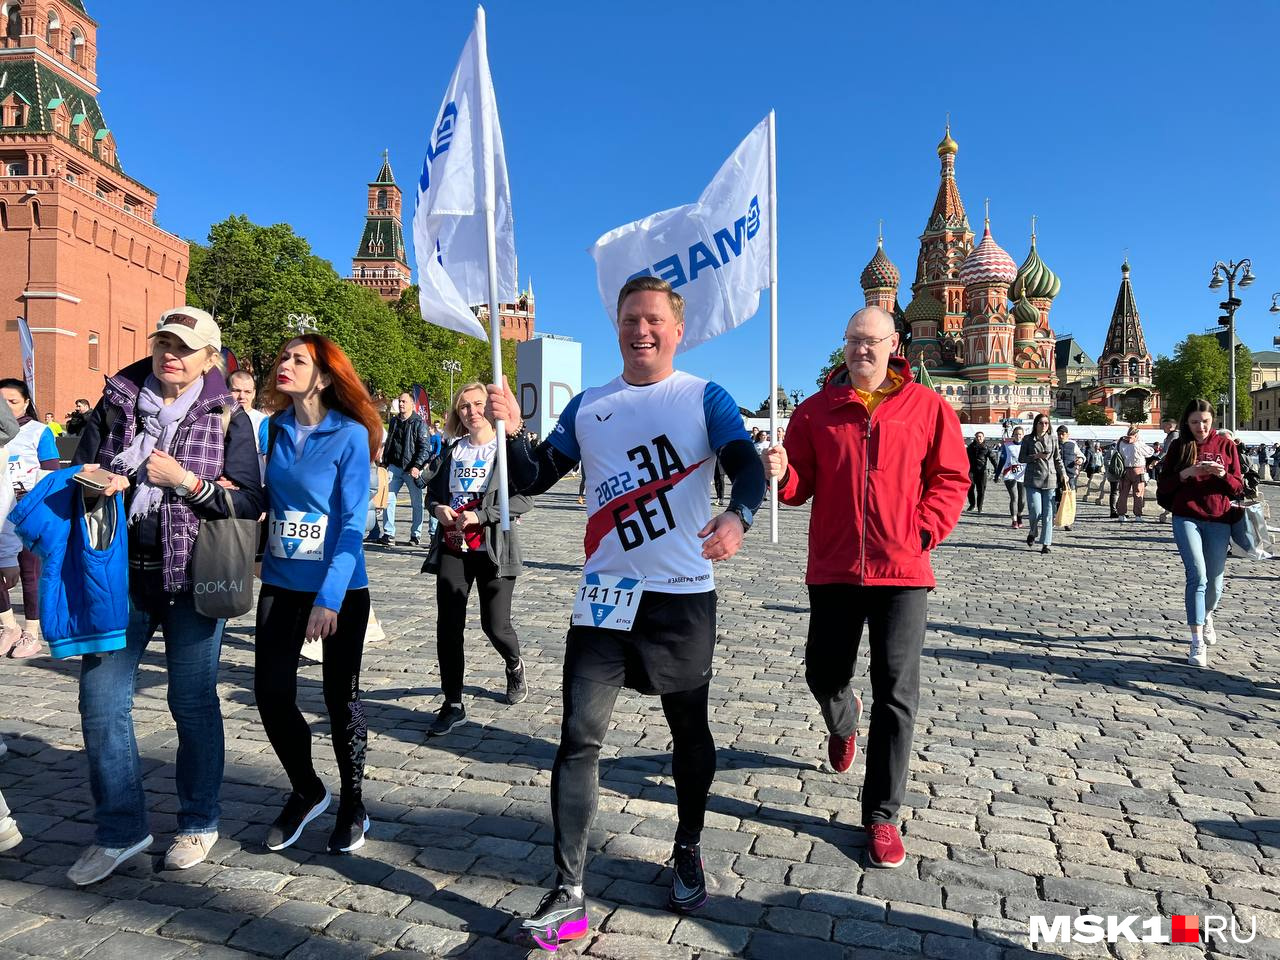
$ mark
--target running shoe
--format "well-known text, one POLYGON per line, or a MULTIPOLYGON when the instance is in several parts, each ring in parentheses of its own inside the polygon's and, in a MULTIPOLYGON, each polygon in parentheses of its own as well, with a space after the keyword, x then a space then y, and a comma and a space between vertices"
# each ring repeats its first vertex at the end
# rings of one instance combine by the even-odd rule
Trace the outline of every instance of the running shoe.
POLYGON ((467 722, 467 714, 464 706, 446 703, 439 709, 435 720, 428 729, 428 737, 441 736, 448 733, 456 727, 467 722))
POLYGON ((116 868, 135 855, 147 849, 154 840, 149 834, 142 840, 131 846, 123 848, 107 848, 95 845, 89 847, 68 870, 67 877, 78 886, 86 886, 103 879, 113 873, 116 868))
POLYGON ((269 828, 266 839, 266 847, 273 851, 287 848, 297 841, 306 825, 322 814, 330 806, 331 798, 327 789, 322 784, 318 794, 311 797, 306 797, 295 792, 291 792, 281 813, 269 828))
POLYGON ((708 896, 703 862, 698 844, 687 845, 676 842, 673 848, 673 878, 667 906, 674 912, 685 914, 693 912, 705 904, 708 896))
POLYGON ((217 830, 206 833, 182 834, 175 837, 164 857, 163 866, 165 870, 184 870, 189 869, 206 860, 208 855, 218 838, 217 830))
POLYGON ((1207 667, 1207 644, 1200 639, 1192 639, 1188 657, 1188 664, 1203 667, 1207 667))
POLYGON ((19 642, 23 635, 23 631, 19 626, 0 626, 0 657, 7 656, 10 650, 19 642))
POLYGON ((865 828, 869 836, 868 855, 871 865, 883 868, 897 868, 905 862, 906 854, 897 826, 891 823, 878 822, 870 825, 865 828))
POLYGON ((515 705, 524 701, 527 697, 529 692, 526 677, 525 666, 521 658, 515 668, 508 668, 506 672, 507 684, 506 698, 509 705, 515 705))
POLYGON ((12 817, 7 816, 0 820, 0 852, 5 852, 17 846, 22 842, 23 838, 17 825, 12 817))
POLYGON ((589 934, 589 918, 584 897, 565 886, 559 886, 551 891, 542 901, 536 913, 522 920, 521 925, 522 934, 544 950, 555 951, 561 943, 582 939, 589 934))
POLYGON ((349 804, 345 802, 340 804, 334 829, 328 841, 328 851, 335 854, 348 853, 358 849, 364 845, 366 835, 370 827, 370 821, 362 801, 349 804))
POLYGON ((842 773, 848 770, 856 757, 857 749, 857 735, 863 708, 862 700, 855 694, 854 699, 854 729, 852 735, 848 737, 843 737, 830 733, 828 740, 828 757, 832 767, 837 773, 842 773))
POLYGON ((10 650, 8 656, 14 659, 27 659, 42 653, 42 641, 30 632, 23 630, 19 640, 10 650))
POLYGON ((1206 617, 1202 632, 1204 642, 1209 645, 1215 645, 1217 640, 1216 633, 1213 622, 1212 613, 1209 613, 1206 617))

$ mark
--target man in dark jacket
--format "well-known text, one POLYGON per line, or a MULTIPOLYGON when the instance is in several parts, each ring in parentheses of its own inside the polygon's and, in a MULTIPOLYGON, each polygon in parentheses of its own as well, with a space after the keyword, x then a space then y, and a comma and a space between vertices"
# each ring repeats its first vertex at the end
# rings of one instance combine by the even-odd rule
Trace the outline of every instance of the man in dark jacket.
POLYGON ((391 418, 381 460, 390 475, 388 501, 381 524, 382 535, 378 542, 387 546, 395 546, 395 528, 396 494, 407 485, 412 508, 411 545, 420 546, 423 520, 423 491, 418 479, 431 454, 430 440, 427 426, 416 412, 412 397, 404 392, 398 399, 399 413, 391 418))
POLYGON ((935 586, 929 553, 956 527, 969 485, 969 465, 958 418, 947 402, 934 391, 914 382, 905 359, 896 355, 899 341, 892 315, 874 306, 855 312, 845 332, 845 366, 833 371, 824 388, 794 410, 785 443, 762 454, 767 477, 779 477, 779 500, 797 506, 812 498, 807 573, 811 613, 805 656, 807 682, 819 705, 829 732, 828 757, 837 772, 848 770, 854 760, 861 702, 850 686, 864 624, 869 627, 871 684, 874 698, 860 816, 869 836, 868 857, 874 866, 897 867, 905 861, 905 852, 895 820, 905 795, 919 695, 919 666, 926 625, 927 590, 935 586))
POLYGON ((968 511, 982 512, 987 478, 987 468, 996 466, 995 453, 985 446, 985 433, 977 432, 967 449, 969 468, 970 486, 968 496, 968 511))

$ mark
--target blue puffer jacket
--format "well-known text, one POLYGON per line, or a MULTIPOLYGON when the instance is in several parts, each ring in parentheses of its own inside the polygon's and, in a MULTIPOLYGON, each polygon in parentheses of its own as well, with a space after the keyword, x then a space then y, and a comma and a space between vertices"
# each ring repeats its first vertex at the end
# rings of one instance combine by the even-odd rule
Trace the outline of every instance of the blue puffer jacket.
POLYGON ((47 474, 13 509, 10 518, 21 541, 41 559, 42 569, 39 584, 39 607, 42 632, 54 657, 61 658, 120 649, 125 645, 125 632, 129 617, 128 594, 127 536, 122 495, 118 494, 95 512, 104 521, 101 539, 107 541, 103 550, 95 549, 88 526, 82 487, 71 478, 80 470, 79 466, 47 474))

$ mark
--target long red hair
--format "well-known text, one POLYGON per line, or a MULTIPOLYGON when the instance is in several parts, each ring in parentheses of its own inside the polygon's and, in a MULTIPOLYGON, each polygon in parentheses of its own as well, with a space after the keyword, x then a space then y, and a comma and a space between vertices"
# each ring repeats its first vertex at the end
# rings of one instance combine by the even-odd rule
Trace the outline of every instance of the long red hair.
MULTIPOLYGON (((321 392, 320 399, 326 408, 337 411, 364 425, 367 430, 371 461, 377 459, 381 449, 382 433, 382 421, 364 384, 359 377, 350 359, 336 343, 321 334, 309 333, 290 338, 284 346, 299 341, 306 346, 318 368, 330 378, 330 384, 321 392)), ((276 389, 278 369, 282 358, 278 358, 267 383, 264 398, 266 407, 278 411, 287 408, 293 400, 276 389)))

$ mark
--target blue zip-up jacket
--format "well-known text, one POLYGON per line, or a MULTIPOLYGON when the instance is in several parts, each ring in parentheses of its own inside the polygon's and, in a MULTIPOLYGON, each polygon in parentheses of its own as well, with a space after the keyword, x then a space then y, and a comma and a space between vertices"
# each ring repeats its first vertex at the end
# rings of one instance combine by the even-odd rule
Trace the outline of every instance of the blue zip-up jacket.
POLYGON ((94 549, 86 524, 83 488, 71 478, 80 470, 79 466, 53 472, 42 479, 13 509, 10 518, 21 541, 43 562, 39 585, 40 627, 54 657, 61 658, 123 648, 128 618, 128 543, 122 494, 116 494, 105 508, 105 520, 113 527, 105 549, 94 549))
MULTIPOLYGON (((366 427, 337 411, 331 410, 305 442, 301 458, 295 455, 296 421, 292 407, 281 414, 266 473, 269 545, 264 554, 261 575, 262 583, 302 592, 317 593, 315 604, 338 612, 347 590, 368 587, 363 541, 369 498, 369 445, 366 427), (297 557, 298 540, 280 536, 287 557, 276 556, 270 545, 272 523, 286 521, 285 511, 301 515, 300 522, 313 522, 327 516, 322 560, 310 560, 297 557)), ((287 524, 282 533, 291 532, 287 524)))

